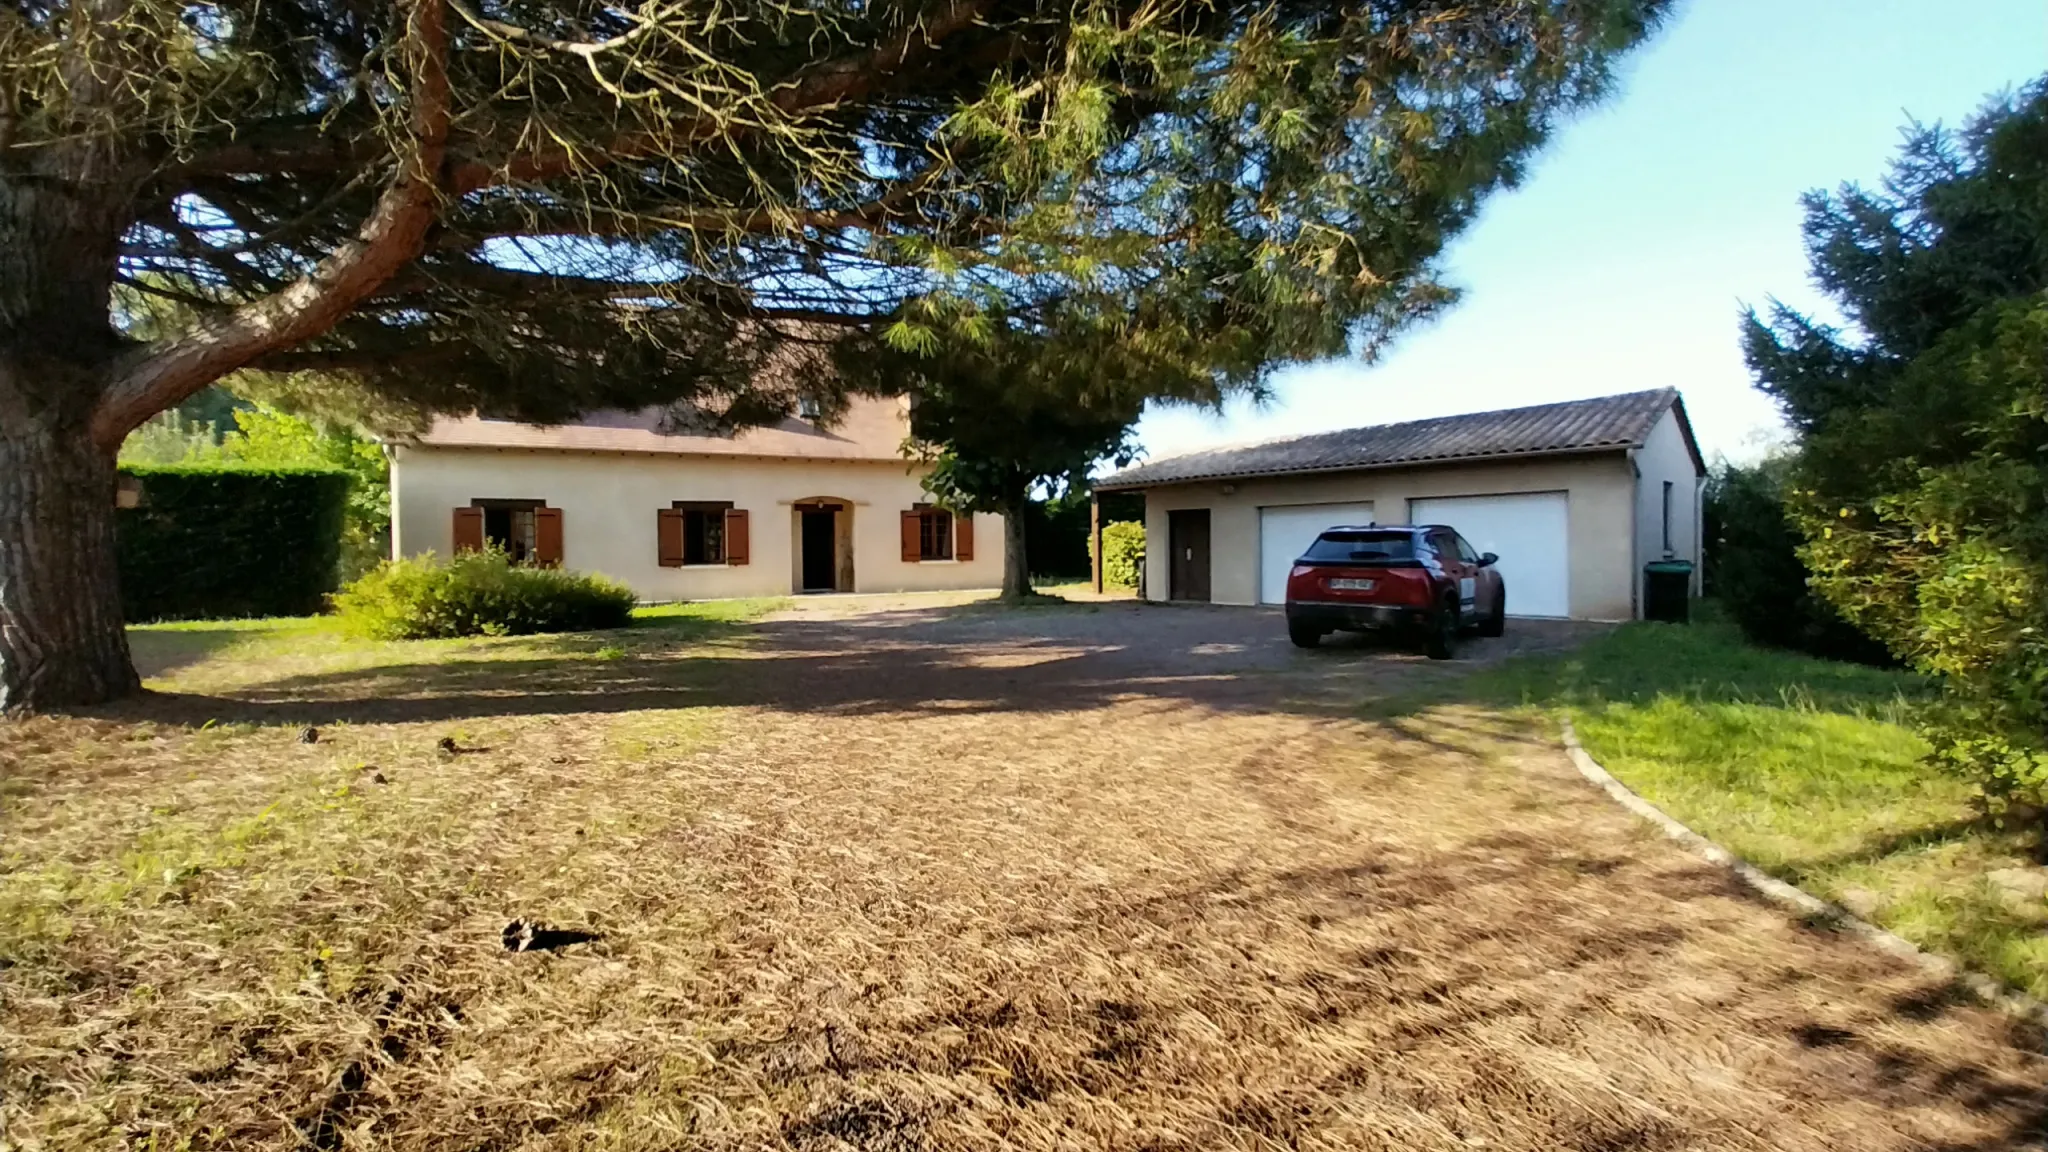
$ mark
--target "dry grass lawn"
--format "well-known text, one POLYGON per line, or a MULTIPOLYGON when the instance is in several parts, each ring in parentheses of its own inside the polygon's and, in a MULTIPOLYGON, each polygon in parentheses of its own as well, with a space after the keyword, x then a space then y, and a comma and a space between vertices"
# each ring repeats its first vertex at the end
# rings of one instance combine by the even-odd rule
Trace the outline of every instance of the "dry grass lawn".
POLYGON ((1787 919, 1610 808, 1526 722, 1467 706, 1368 721, 1342 706, 1574 637, 1531 627, 1449 668, 1370 648, 1294 653, 1268 614, 1102 605, 1017 611, 882 603, 852 615, 813 607, 757 624, 680 609, 621 634, 382 646, 342 640, 315 623, 139 632, 160 696, 112 713, 0 727, 0 1025, 5 1138, 21 1148, 880 1149, 1997 1149, 2039 1146, 2048 1109, 2048 1065, 2013 1026, 1852 941, 1787 919), (515 917, 598 936, 557 950, 507 952, 501 933, 515 917))

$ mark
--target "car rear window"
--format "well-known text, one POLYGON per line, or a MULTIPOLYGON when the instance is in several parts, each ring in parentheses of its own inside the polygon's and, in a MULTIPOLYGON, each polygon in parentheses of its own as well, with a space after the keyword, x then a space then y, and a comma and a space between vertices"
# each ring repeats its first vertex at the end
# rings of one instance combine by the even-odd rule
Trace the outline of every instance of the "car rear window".
POLYGON ((1402 532, 1354 531, 1325 531, 1310 547, 1305 555, 1308 560, 1365 563, 1382 563, 1414 560, 1415 556, 1412 534, 1402 532))

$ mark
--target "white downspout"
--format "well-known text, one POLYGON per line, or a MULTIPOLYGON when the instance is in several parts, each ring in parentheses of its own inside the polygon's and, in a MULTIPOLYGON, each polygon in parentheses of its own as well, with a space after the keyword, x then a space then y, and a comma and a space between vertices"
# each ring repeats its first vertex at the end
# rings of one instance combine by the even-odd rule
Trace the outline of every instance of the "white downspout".
POLYGON ((1703 583, 1705 562, 1704 541, 1704 488, 1708 478, 1703 475, 1696 475, 1695 482, 1693 546, 1693 567, 1692 594, 1696 599, 1704 595, 1703 583))

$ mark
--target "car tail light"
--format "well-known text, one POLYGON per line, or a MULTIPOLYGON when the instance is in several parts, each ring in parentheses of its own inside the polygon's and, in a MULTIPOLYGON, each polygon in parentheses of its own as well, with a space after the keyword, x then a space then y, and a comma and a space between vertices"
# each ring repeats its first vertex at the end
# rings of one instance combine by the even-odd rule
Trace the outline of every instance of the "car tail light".
POLYGON ((1377 574, 1382 580, 1374 598, 1384 603, 1408 605, 1427 605, 1430 601, 1430 583, 1427 573, 1420 569, 1408 568, 1387 570, 1377 574))

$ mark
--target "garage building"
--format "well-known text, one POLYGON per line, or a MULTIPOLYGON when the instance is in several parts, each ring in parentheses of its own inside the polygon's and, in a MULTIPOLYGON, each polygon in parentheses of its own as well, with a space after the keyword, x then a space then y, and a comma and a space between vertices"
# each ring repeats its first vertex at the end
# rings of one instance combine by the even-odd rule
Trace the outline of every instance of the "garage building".
POLYGON ((1138 491, 1145 495, 1147 552, 1144 585, 1148 599, 1281 604, 1288 568, 1320 531, 1335 525, 1424 523, 1452 525, 1479 550, 1498 553, 1510 615, 1605 620, 1633 619, 1642 612, 1644 564, 1661 559, 1699 560, 1704 465, 1678 392, 1668 388, 1578 401, 1357 428, 1187 454, 1146 463, 1097 482, 1097 492, 1138 491))

